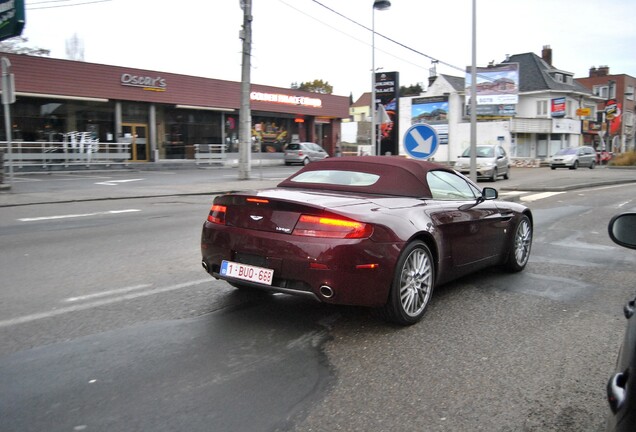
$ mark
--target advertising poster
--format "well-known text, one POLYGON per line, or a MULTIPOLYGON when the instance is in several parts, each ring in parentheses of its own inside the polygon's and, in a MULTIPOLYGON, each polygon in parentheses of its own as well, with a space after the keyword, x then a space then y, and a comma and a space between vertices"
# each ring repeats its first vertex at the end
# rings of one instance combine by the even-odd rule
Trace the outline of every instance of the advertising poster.
POLYGON ((378 125, 379 131, 378 137, 380 149, 378 154, 384 155, 389 152, 393 155, 397 155, 399 150, 399 139, 398 135, 399 127, 398 123, 399 115, 398 109, 399 91, 399 72, 386 72, 384 73, 376 73, 375 79, 376 83, 376 103, 383 106, 384 110, 378 108, 377 112, 381 114, 376 119, 378 125))
POLYGON ((566 98, 564 97, 558 97, 560 98, 555 98, 551 100, 551 116, 554 117, 565 117, 566 111, 566 98))
POLYGON ((427 124, 433 127, 436 131, 438 135, 440 145, 444 145, 448 144, 448 121, 449 103, 447 95, 437 97, 424 97, 412 99, 411 112, 411 125, 420 124, 427 124))
MULTIPOLYGON (((513 105, 518 103, 519 81, 519 67, 518 63, 509 63, 485 68, 481 67, 476 68, 476 105, 513 105)), ((466 104, 470 104, 472 81, 471 67, 467 67, 466 80, 465 78, 466 104)))

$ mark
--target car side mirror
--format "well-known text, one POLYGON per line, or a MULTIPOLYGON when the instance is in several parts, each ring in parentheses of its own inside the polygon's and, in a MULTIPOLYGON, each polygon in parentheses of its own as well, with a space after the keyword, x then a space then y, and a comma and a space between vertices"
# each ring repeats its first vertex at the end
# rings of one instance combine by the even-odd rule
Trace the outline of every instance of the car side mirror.
POLYGON ((495 188, 489 187, 484 187, 482 190, 482 197, 486 200, 490 200, 497 199, 498 197, 498 192, 495 188))
POLYGON ((636 249, 636 213, 625 213, 614 216, 608 224, 608 232, 611 239, 617 244, 624 247, 632 249, 636 249))

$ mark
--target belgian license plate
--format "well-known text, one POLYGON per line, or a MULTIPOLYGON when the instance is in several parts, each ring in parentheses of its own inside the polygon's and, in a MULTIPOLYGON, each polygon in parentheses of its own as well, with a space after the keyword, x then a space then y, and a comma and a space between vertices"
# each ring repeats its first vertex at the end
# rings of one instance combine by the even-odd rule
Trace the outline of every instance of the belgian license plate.
POLYGON ((272 285, 273 274, 274 270, 270 269, 223 260, 220 270, 220 275, 249 281, 268 285, 272 285))

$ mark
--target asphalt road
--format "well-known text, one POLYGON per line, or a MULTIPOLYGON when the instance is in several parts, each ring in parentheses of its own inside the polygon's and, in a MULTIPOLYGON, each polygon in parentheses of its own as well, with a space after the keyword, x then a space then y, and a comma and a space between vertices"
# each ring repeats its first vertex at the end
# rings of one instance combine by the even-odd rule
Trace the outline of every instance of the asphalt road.
MULTIPOLYGON (((547 175, 566 176, 571 185, 611 170, 578 171, 515 170, 512 180, 494 183, 496 188, 526 202, 535 212, 535 241, 529 265, 524 272, 512 275, 491 269, 438 288, 423 322, 403 329, 380 322, 367 309, 332 307, 283 295, 251 297, 209 278, 199 266, 198 235, 211 198, 204 191, 166 197, 101 199, 129 183, 141 184, 132 193, 171 192, 191 186, 213 188, 199 172, 184 177, 177 173, 142 173, 153 181, 111 182, 132 179, 131 173, 107 175, 108 186, 92 180, 60 180, 54 175, 39 183, 39 190, 13 190, 11 197, 49 198, 52 204, 9 205, 0 209, 0 376, 0 430, 127 430, 462 431, 601 431, 607 409, 604 386, 612 370, 624 325, 622 306, 634 293, 636 254, 611 244, 605 228, 613 213, 636 209, 634 184, 555 190, 547 175), (528 192, 530 182, 542 188, 528 192), (99 201, 78 200, 91 195, 99 201)), ((264 181, 275 182, 275 168, 264 181)))

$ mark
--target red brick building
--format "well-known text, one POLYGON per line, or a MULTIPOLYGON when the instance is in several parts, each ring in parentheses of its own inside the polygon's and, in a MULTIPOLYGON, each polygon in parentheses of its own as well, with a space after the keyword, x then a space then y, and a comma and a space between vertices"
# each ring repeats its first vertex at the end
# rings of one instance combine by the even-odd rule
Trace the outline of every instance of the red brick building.
POLYGON ((588 77, 575 80, 592 91, 594 95, 602 97, 605 101, 598 104, 597 111, 599 116, 597 124, 602 124, 603 140, 607 150, 619 153, 635 149, 634 137, 635 129, 636 96, 634 92, 636 85, 636 78, 623 74, 611 75, 609 66, 591 67, 588 77), (606 134, 609 125, 609 140, 606 134))
MULTIPOLYGON (((240 82, 236 82, 153 71, 34 56, 3 54, 11 62, 11 71, 15 77, 16 101, 11 107, 12 137, 14 141, 61 141, 64 134, 73 131, 88 132, 101 142, 132 142, 132 161, 154 161, 160 159, 189 159, 193 157, 194 144, 227 144, 228 151, 238 151, 238 134, 240 99, 240 82)), ((251 84, 251 99, 252 135, 257 150, 259 142, 263 151, 281 151, 287 143, 294 141, 310 141, 319 143, 332 155, 339 140, 341 120, 348 117, 349 97, 311 93, 296 90, 251 84)), ((6 134, 3 124, 0 128, 0 140, 5 139, 6 134)))

